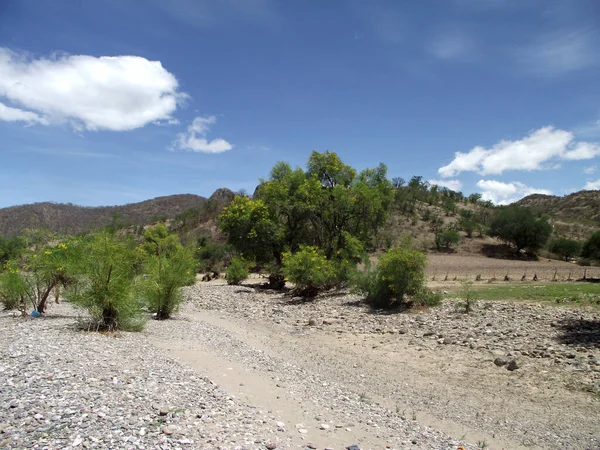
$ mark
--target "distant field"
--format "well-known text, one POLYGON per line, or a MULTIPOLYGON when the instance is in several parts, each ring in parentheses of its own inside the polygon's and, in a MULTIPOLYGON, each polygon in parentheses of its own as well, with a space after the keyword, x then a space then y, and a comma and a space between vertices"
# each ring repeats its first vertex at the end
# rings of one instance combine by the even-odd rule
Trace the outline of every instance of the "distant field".
MULTIPOLYGON (((521 282, 513 283, 475 283, 470 286, 471 293, 479 300, 514 300, 537 301, 548 301, 560 304, 583 304, 600 306, 600 283, 569 282, 545 283, 521 282)), ((450 298, 462 295, 463 287, 459 282, 444 287, 450 298)))
POLYGON ((537 274, 538 281, 563 281, 581 279, 585 273, 587 277, 600 277, 600 267, 584 267, 571 263, 554 260, 541 259, 537 261, 526 261, 499 259, 476 255, 429 254, 426 273, 430 282, 435 276, 435 281, 444 281, 447 276, 447 281, 466 279, 474 281, 478 274, 483 282, 493 278, 502 281, 507 274, 511 281, 520 281, 524 273, 529 281, 537 274))

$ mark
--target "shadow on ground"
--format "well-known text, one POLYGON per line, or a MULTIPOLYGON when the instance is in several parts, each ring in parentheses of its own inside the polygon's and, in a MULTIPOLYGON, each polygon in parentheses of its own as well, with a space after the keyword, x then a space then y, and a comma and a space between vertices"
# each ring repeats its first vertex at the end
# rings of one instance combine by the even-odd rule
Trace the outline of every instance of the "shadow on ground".
POLYGON ((596 347, 600 346, 600 320, 576 319, 571 319, 573 320, 566 321, 559 325, 562 333, 556 338, 560 342, 567 345, 575 345, 587 347, 596 347))

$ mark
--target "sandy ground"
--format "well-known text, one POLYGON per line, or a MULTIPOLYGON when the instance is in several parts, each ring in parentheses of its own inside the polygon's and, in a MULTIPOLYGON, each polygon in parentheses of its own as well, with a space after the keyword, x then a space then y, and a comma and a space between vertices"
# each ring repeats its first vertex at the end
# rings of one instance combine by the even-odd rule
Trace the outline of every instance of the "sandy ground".
MULTIPOLYGON (((391 416, 401 416, 460 440, 492 449, 559 448, 585 449, 600 448, 599 396, 572 387, 580 375, 567 366, 558 366, 546 359, 528 360, 525 367, 513 372, 495 366, 493 362, 497 355, 506 353, 511 331, 516 331, 535 347, 553 351, 547 335, 536 339, 535 326, 549 329, 558 309, 551 306, 533 306, 523 312, 523 321, 512 312, 504 315, 491 311, 464 320, 435 310, 420 313, 429 327, 441 323, 433 339, 423 338, 422 324, 413 315, 371 316, 364 308, 356 308, 346 295, 334 296, 308 304, 298 304, 276 294, 259 293, 243 288, 199 284, 182 312, 190 323, 210 327, 213 333, 226 333, 230 342, 222 347, 207 346, 194 338, 193 325, 185 333, 151 340, 176 358, 206 374, 235 395, 269 411, 289 423, 315 424, 321 420, 350 425, 351 432, 333 435, 314 424, 309 439, 319 447, 341 448, 351 441, 361 442, 361 448, 385 448, 393 438, 385 430, 385 424, 360 416, 351 404, 326 403, 318 393, 341 385, 349 398, 358 397, 391 416), (474 346, 440 345, 436 338, 464 326, 464 333, 488 333, 483 329, 474 330, 479 322, 498 321, 498 334, 506 335, 500 351, 491 344, 474 346), (258 352, 282 362, 280 366, 265 368, 248 362, 247 353, 258 352), (335 326, 307 327, 308 317, 325 318, 334 316, 335 326), (305 386, 295 373, 296 367, 320 377, 305 386), (393 329, 400 326, 410 327, 401 337, 393 329), (226 294, 215 294, 221 287, 226 294), (529 326, 532 336, 527 338, 529 326)), ((598 357, 597 349, 572 348, 578 358, 598 357)))

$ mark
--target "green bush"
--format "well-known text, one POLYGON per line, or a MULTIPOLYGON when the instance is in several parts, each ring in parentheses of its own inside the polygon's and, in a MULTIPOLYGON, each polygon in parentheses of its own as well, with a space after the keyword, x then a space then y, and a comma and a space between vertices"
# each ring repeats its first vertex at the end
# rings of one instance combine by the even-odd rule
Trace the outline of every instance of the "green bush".
POLYGON ((75 246, 71 270, 77 280, 69 287, 66 297, 72 303, 87 310, 91 316, 90 327, 99 330, 113 330, 140 331, 144 326, 146 316, 141 308, 142 304, 140 296, 134 295, 135 263, 133 244, 107 231, 102 231, 96 234, 82 238, 75 246))
POLYGON ((313 297, 321 290, 332 287, 335 284, 336 272, 333 262, 327 260, 323 252, 317 248, 312 246, 300 246, 300 250, 293 254, 290 252, 283 253, 283 261, 282 270, 287 279, 295 284, 297 293, 302 296, 309 297, 313 297))
POLYGON ((441 302, 441 296, 426 289, 424 271, 426 260, 425 254, 419 251, 408 248, 408 244, 393 249, 380 256, 377 266, 373 268, 368 264, 365 272, 357 274, 353 277, 352 282, 354 290, 365 294, 369 302, 375 307, 388 308, 400 305, 410 299, 414 303, 433 306, 441 302))
POLYGON ((548 247, 549 251, 561 257, 567 262, 570 258, 578 256, 581 252, 582 248, 582 243, 578 241, 570 239, 564 238, 556 238, 550 242, 548 247))
POLYGON ((206 242, 203 240, 196 250, 194 256, 198 262, 198 269, 202 272, 220 272, 231 260, 232 251, 230 245, 213 242, 206 242))
POLYGON ((460 243, 460 235, 458 231, 450 229, 439 232, 436 235, 435 241, 437 250, 450 250, 451 246, 460 243))
POLYGON ((600 260, 600 231, 599 231, 592 234, 588 240, 584 244, 581 253, 582 257, 589 259, 600 260))
POLYGON ((26 312, 26 302, 25 300, 28 293, 28 286, 16 263, 12 262, 8 262, 3 265, 3 270, 0 274, 0 302, 2 303, 4 310, 10 310, 19 308, 22 312, 26 312))
POLYGON ((181 246, 177 236, 168 233, 166 226, 162 224, 144 231, 144 243, 139 247, 138 251, 141 255, 145 277, 142 283, 141 290, 150 312, 155 314, 156 319, 161 320, 168 319, 176 310, 183 299, 180 289, 183 286, 191 284, 195 281, 196 264, 191 251, 181 246))
POLYGON ((239 285, 243 281, 248 278, 249 274, 246 262, 242 258, 236 257, 232 259, 232 260, 226 272, 227 276, 227 284, 232 285, 239 285))

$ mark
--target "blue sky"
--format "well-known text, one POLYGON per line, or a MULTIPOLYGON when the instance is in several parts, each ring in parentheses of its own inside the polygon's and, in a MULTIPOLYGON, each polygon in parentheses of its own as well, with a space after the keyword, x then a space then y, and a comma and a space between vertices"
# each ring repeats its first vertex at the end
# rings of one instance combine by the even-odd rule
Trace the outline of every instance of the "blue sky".
POLYGON ((303 166, 312 150, 337 152, 345 162, 359 169, 387 163, 390 177, 421 175, 426 179, 467 193, 478 192, 498 203, 507 203, 535 191, 560 195, 582 189, 600 189, 600 4, 595 0, 426 0, 420 1, 284 0, 147 0, 66 1, 8 0, 0 1, 0 207, 42 201, 70 202, 85 205, 123 204, 175 193, 193 193, 207 196, 220 186, 251 191, 277 160, 303 166))

